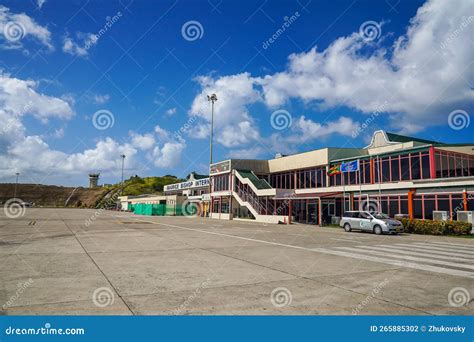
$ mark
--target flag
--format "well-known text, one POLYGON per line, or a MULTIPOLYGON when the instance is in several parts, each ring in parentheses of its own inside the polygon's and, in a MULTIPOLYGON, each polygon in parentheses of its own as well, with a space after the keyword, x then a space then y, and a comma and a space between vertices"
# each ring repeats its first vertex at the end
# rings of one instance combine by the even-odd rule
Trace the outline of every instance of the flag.
POLYGON ((330 168, 329 169, 327 173, 328 176, 331 176, 336 175, 341 173, 341 164, 336 164, 338 165, 335 165, 330 168))
POLYGON ((343 163, 340 165, 340 171, 344 173, 347 172, 351 172, 358 171, 359 169, 359 160, 356 160, 354 161, 343 163))

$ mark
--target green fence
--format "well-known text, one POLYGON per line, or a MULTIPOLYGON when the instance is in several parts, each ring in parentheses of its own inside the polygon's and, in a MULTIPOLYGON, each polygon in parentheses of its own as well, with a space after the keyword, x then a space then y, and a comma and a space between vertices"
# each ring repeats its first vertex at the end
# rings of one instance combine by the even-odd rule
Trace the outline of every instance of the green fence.
POLYGON ((153 204, 138 203, 134 205, 130 204, 128 206, 128 210, 132 211, 136 214, 140 215, 157 216, 174 216, 191 215, 195 215, 198 210, 196 206, 188 206, 184 211, 181 205, 179 205, 153 204))

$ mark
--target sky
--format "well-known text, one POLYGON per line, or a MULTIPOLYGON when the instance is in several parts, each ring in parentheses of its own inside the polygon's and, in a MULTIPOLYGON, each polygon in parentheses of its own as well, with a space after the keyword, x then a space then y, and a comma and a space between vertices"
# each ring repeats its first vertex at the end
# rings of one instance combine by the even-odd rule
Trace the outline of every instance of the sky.
POLYGON ((192 171, 207 173, 209 165, 209 142, 212 107, 206 96, 215 92, 213 162, 233 158, 268 159, 279 153, 288 154, 326 147, 365 147, 376 129, 448 143, 473 142, 474 56, 473 42, 474 8, 471 0, 427 0, 244 1, 192 0, 187 1, 127 0, 112 1, 44 0, 4 1, 0 2, 0 182, 14 182, 18 172, 20 182, 77 186, 87 186, 89 172, 101 172, 100 184, 120 182, 122 161, 120 155, 125 154, 124 175, 155 176, 170 174, 183 178, 192 171))

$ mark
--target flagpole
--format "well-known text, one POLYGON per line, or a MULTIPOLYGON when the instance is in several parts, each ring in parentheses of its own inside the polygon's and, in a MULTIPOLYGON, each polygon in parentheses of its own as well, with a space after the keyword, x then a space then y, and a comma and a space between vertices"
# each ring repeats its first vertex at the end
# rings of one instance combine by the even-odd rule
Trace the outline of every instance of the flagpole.
POLYGON ((343 209, 344 213, 346 211, 345 200, 345 182, 344 177, 345 179, 344 172, 343 173, 341 169, 341 174, 343 189, 343 209))
POLYGON ((361 199, 362 193, 361 195, 362 191, 362 186, 361 179, 362 181, 361 173, 361 169, 360 158, 358 161, 358 165, 359 181, 359 206, 358 211, 360 208, 361 199))

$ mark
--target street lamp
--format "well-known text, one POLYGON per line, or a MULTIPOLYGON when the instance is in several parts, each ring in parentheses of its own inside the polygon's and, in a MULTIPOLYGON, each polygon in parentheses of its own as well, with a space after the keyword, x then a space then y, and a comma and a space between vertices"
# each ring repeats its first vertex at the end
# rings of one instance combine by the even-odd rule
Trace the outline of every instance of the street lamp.
POLYGON ((125 154, 123 154, 119 156, 122 158, 121 176, 121 193, 123 193, 124 174, 124 161, 126 157, 125 154))
POLYGON ((212 188, 210 174, 211 166, 213 162, 213 131, 214 111, 214 104, 217 100, 217 96, 214 92, 213 94, 207 96, 208 101, 211 102, 211 121, 210 142, 210 155, 209 176, 209 208, 208 212, 210 213, 211 211, 212 199, 211 194, 212 188))
POLYGON ((14 198, 16 198, 17 191, 17 187, 19 175, 20 173, 17 172, 16 174, 15 172, 16 178, 14 190, 14 198))

